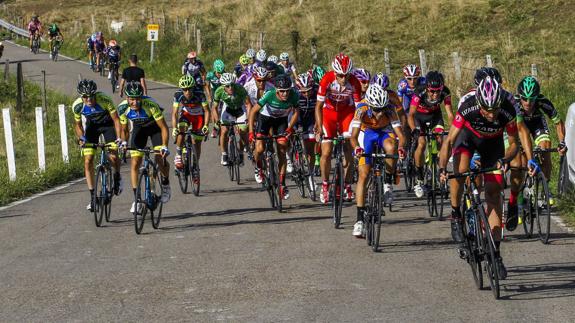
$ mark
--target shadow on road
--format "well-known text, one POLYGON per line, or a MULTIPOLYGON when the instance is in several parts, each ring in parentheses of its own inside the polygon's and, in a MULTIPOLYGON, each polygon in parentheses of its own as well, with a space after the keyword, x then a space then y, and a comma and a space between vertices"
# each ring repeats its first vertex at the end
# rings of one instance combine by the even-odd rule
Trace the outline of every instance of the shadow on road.
POLYGON ((524 266, 508 267, 508 277, 503 286, 505 292, 502 296, 502 299, 515 300, 530 300, 556 298, 571 297, 575 297, 575 262, 569 262, 565 263, 559 263, 543 264, 524 266))
POLYGON ((429 239, 409 240, 390 243, 385 243, 381 245, 381 253, 395 253, 412 252, 416 252, 428 250, 449 249, 453 249, 456 247, 456 243, 452 239, 439 238, 429 239))

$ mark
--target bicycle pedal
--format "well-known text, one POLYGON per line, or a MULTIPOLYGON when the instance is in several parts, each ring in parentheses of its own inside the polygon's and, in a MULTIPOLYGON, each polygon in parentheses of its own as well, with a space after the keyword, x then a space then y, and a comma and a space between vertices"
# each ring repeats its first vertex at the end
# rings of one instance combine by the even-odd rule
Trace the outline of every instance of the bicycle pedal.
POLYGON ((469 258, 469 254, 466 248, 460 247, 458 249, 458 253, 460 258, 466 260, 469 258))

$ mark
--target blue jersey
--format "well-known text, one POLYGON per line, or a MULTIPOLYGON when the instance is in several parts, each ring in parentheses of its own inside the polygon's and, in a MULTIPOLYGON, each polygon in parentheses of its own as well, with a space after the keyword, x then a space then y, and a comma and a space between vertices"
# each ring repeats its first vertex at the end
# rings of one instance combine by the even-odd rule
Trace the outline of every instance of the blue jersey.
POLYGON ((398 83, 397 92, 398 96, 402 99, 402 103, 404 111, 408 112, 411 100, 415 92, 418 92, 418 88, 424 87, 426 82, 424 77, 419 77, 415 84, 414 88, 409 87, 406 79, 402 78, 398 83))

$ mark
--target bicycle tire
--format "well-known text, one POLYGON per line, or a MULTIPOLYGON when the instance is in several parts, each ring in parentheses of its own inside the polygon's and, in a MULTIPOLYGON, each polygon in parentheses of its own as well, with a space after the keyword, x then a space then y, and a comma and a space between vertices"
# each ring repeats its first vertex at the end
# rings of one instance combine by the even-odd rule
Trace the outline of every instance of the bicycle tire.
POLYGON ((235 175, 236 184, 239 185, 241 184, 240 169, 240 163, 239 156, 239 152, 236 152, 236 154, 238 157, 236 158, 236 162, 234 163, 235 175))
POLYGON ((150 183, 150 193, 153 194, 154 206, 153 210, 150 210, 151 221, 154 229, 159 229, 159 225, 161 220, 163 207, 163 203, 161 200, 162 190, 161 181, 161 177, 159 174, 159 170, 154 166, 152 175, 150 183))
POLYGON ((145 194, 145 178, 148 176, 144 173, 140 172, 137 189, 136 190, 135 205, 135 209, 133 214, 134 216, 134 222, 136 234, 140 234, 142 231, 146 214, 147 214, 147 204, 145 200, 141 194, 145 194), (141 207, 138 205, 142 205, 141 207))
MULTIPOLYGON (((480 290, 484 289, 483 288, 483 273, 480 253, 478 249, 480 239, 482 239, 482 230, 478 230, 477 221, 474 227, 474 233, 471 237, 468 232, 469 225, 467 221, 468 220, 466 216, 464 216, 463 219, 464 220, 463 225, 464 230, 463 231, 465 238, 465 242, 468 253, 466 261, 469 265, 471 269, 476 287, 480 290)), ((463 214, 465 215, 467 212, 467 202, 463 202, 463 214)), ((469 201, 469 197, 464 195, 464 201, 469 201)), ((477 215, 473 209, 475 219, 477 219, 477 215)))
POLYGON ((373 242, 371 225, 372 223, 371 219, 373 215, 376 211, 375 192, 375 186, 373 178, 370 176, 367 183, 366 188, 367 195, 365 201, 366 209, 364 213, 363 218, 365 237, 366 242, 368 246, 372 246, 372 240, 373 242))
POLYGON ((298 151, 296 151, 291 155, 293 167, 292 173, 292 177, 298 189, 299 193, 302 198, 306 198, 306 186, 305 182, 306 180, 305 171, 302 164, 302 154, 298 151))
MULTIPOLYGON (((412 160, 410 157, 408 157, 404 163, 405 164, 404 171, 404 179, 406 190, 409 194, 412 191, 414 178, 413 179, 414 172, 413 170, 414 168, 412 160)), ((408 155, 409 156, 409 152, 408 155)))
POLYGON ((371 246, 373 252, 379 252, 380 239, 381 231, 382 217, 385 211, 384 208, 384 197, 383 180, 381 176, 378 176, 376 182, 376 212, 372 216, 372 225, 371 223, 372 231, 372 242, 371 246))
POLYGON ((539 172, 536 177, 535 190, 535 196, 537 197, 536 208, 536 215, 539 238, 543 244, 547 244, 549 240, 550 234, 551 211, 551 207, 549 201, 550 198, 547 180, 542 172, 539 172))
POLYGON ((281 184, 280 182, 278 168, 274 156, 271 157, 270 170, 273 177, 271 178, 273 179, 272 184, 274 193, 274 197, 276 202, 275 207, 278 212, 282 212, 283 207, 282 202, 282 198, 280 190, 281 184))
POLYGON ((182 193, 187 195, 188 187, 188 181, 190 173, 189 147, 186 147, 186 153, 182 152, 182 157, 184 164, 184 166, 182 170, 180 170, 176 169, 176 174, 178 178, 178 182, 182 193))
POLYGON ((105 208, 105 183, 106 179, 105 170, 102 165, 98 165, 96 169, 96 173, 94 187, 94 192, 92 202, 92 209, 94 216, 96 227, 100 227, 104 216, 105 208))
POLYGON ((481 241, 484 254, 483 262, 485 263, 486 273, 488 277, 489 283, 495 299, 500 299, 500 289, 498 267, 498 263, 495 256, 495 249, 494 240, 491 231, 487 216, 484 211, 483 207, 477 208, 480 217, 479 228, 485 228, 483 238, 481 241))
POLYGON ((114 195, 113 189, 114 185, 114 179, 112 171, 112 169, 108 166, 107 168, 106 166, 107 178, 107 185, 108 189, 106 189, 107 195, 107 197, 105 203, 105 221, 108 222, 110 221, 111 213, 112 200, 114 195))
POLYGON ((191 182, 192 186, 192 191, 195 196, 199 196, 200 188, 200 179, 199 162, 198 160, 195 146, 191 145, 190 144, 189 150, 191 151, 190 158, 189 163, 190 161, 189 171, 190 175, 189 178, 191 182))
POLYGON ((303 156, 301 160, 302 162, 302 171, 304 175, 303 177, 305 182, 305 187, 308 193, 308 197, 313 201, 316 201, 315 180, 314 181, 313 171, 310 167, 309 160, 308 162, 307 156, 303 156))
POLYGON ((568 180, 568 170, 565 156, 562 155, 560 158, 560 162, 559 173, 557 183, 557 198, 561 198, 565 192, 568 180))
POLYGON ((267 190, 270 201, 271 207, 275 209, 276 207, 276 200, 275 195, 276 197, 273 187, 273 176, 270 171, 271 166, 270 163, 270 158, 268 155, 264 164, 265 168, 266 169, 262 172, 266 175, 264 181, 266 190, 267 190))
MULTIPOLYGON (((526 201, 526 205, 524 202, 523 213, 523 226, 527 239, 532 237, 535 218, 536 217, 535 212, 536 212, 534 207, 536 202, 533 195, 532 187, 528 187, 527 190, 529 192, 527 197, 523 196, 526 201)), ((527 183, 524 183, 522 190, 526 187, 527 183)), ((526 177, 526 182, 528 179, 526 177)))
POLYGON ((234 164, 236 160, 235 152, 236 153, 235 145, 234 141, 235 137, 230 135, 228 141, 227 154, 228 152, 228 166, 227 164, 230 181, 234 181, 235 179, 235 175, 234 164))
POLYGON ((341 216, 343 200, 343 168, 341 162, 339 159, 336 163, 334 175, 334 185, 332 185, 332 212, 334 227, 337 229, 341 226, 341 216))

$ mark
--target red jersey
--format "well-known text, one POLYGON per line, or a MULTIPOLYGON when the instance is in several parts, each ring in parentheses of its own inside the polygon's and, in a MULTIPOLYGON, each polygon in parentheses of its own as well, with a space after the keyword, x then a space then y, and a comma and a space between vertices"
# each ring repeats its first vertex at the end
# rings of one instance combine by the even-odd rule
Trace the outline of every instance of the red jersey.
POLYGON ((349 75, 348 80, 343 87, 336 81, 336 73, 333 71, 328 71, 323 77, 320 82, 317 96, 317 100, 321 102, 325 102, 324 107, 326 109, 337 110, 337 111, 353 109, 361 102, 361 85, 355 76, 349 75))

